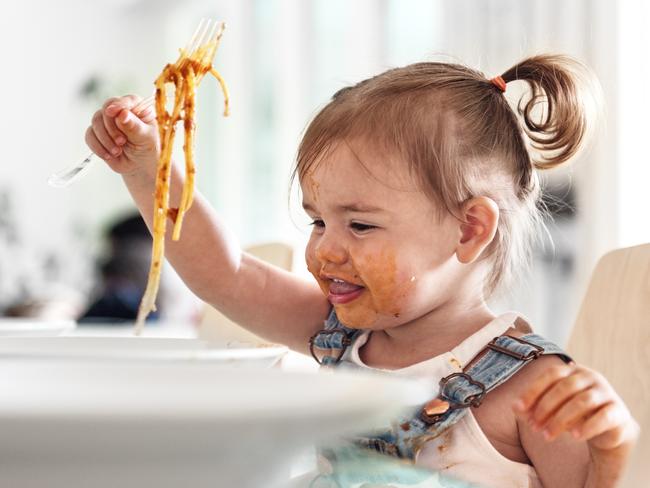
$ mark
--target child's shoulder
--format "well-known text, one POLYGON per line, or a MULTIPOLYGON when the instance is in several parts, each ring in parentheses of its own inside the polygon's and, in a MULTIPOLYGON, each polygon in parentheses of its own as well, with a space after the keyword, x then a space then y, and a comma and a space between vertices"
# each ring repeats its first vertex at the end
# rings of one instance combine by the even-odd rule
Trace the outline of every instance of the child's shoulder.
MULTIPOLYGON (((565 361, 555 354, 548 354, 540 356, 536 359, 529 362, 507 381, 492 392, 492 394, 499 392, 503 395, 512 396, 511 402, 524 392, 530 385, 532 381, 538 378, 542 375, 557 369, 565 369, 569 367, 565 361)), ((506 334, 513 337, 523 337, 531 332, 529 327, 510 328, 506 334)))
POLYGON ((491 392, 489 395, 493 397, 497 396, 508 400, 511 404, 528 389, 533 381, 537 380, 540 376, 560 370, 568 369, 571 367, 559 357, 553 354, 540 356, 523 367, 507 381, 491 392))
MULTIPOLYGON (((483 431, 500 454, 513 461, 528 464, 532 464, 522 444, 521 436, 523 430, 529 427, 520 423, 514 411, 514 404, 540 376, 557 368, 564 368, 568 366, 559 356, 552 355, 543 355, 528 363, 509 379, 488 394, 480 407, 473 409, 474 416, 483 431)), ((528 330, 510 329, 506 334, 515 337, 521 337, 531 332, 528 330)))

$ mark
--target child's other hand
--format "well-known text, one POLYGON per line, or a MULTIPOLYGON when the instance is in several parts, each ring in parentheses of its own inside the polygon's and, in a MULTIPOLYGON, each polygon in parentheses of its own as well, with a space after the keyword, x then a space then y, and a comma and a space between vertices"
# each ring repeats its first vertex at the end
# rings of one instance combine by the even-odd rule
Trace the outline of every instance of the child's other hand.
POLYGON ((638 438, 639 427, 632 417, 628 409, 609 383, 601 374, 582 366, 570 364, 553 366, 536 379, 514 405, 514 409, 517 414, 526 418, 534 431, 542 432, 546 440, 552 441, 564 432, 568 432, 577 440, 587 441, 593 455, 606 457, 617 453, 626 454, 638 438))
POLYGON ((108 99, 100 110, 93 115, 91 123, 86 132, 85 140, 92 151, 101 158, 115 171, 122 174, 131 173, 147 165, 154 165, 158 158, 159 147, 157 126, 155 120, 155 112, 153 107, 144 108, 137 116, 131 111, 140 101, 139 97, 132 95, 108 99))

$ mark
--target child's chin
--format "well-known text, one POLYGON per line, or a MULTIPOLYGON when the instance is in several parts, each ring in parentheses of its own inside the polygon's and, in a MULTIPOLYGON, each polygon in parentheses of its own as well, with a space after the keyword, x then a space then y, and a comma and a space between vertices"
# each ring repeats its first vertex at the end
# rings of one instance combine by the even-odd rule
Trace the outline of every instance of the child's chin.
POLYGON ((378 316, 377 312, 370 310, 353 310, 352 307, 345 305, 334 305, 338 319, 344 325, 351 328, 359 329, 380 330, 384 328, 378 321, 378 316))

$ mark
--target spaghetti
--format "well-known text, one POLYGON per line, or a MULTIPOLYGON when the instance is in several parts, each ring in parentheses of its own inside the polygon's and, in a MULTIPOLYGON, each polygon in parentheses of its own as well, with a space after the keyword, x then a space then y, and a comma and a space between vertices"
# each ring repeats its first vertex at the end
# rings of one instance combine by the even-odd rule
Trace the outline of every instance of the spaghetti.
POLYGON ((195 132, 195 91, 205 74, 211 73, 218 81, 224 96, 224 116, 229 115, 229 97, 226 85, 222 77, 212 66, 212 61, 220 42, 225 27, 225 23, 220 23, 215 34, 210 36, 206 42, 191 50, 181 49, 179 59, 173 64, 167 64, 155 82, 155 107, 161 147, 157 169, 154 202, 152 258, 146 288, 140 304, 135 325, 135 334, 139 334, 149 313, 155 310, 155 302, 159 288, 168 218, 173 222, 172 241, 180 238, 184 216, 192 205, 193 200, 195 173, 194 156, 193 152, 195 132), (184 134, 185 179, 178 208, 170 208, 171 158, 177 122, 183 120, 184 134), (174 95, 171 111, 167 111, 167 96, 166 89, 168 84, 174 84, 174 95))

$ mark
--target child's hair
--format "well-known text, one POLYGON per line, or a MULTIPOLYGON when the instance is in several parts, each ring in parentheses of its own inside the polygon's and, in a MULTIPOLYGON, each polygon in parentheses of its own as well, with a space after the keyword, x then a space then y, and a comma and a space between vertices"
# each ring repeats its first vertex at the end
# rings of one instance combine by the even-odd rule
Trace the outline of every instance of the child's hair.
POLYGON ((592 122, 591 110, 598 107, 598 86, 589 71, 573 59, 558 55, 540 55, 526 59, 504 72, 501 77, 505 83, 519 80, 527 82, 531 93, 519 100, 517 111, 523 122, 522 126, 502 92, 505 86, 487 79, 482 73, 458 64, 427 62, 390 70, 352 86, 341 89, 310 123, 300 144, 292 180, 297 176, 301 179, 309 168, 325 156, 334 143, 344 140, 370 141, 373 146, 401 157, 424 191, 439 207, 457 215, 462 203, 475 196, 488 196, 498 204, 500 213, 496 237, 482 257, 491 260, 493 269, 485 288, 487 296, 520 265, 528 262, 535 234, 543 220, 538 205, 541 194, 536 170, 554 168, 574 156, 582 146, 592 122))

